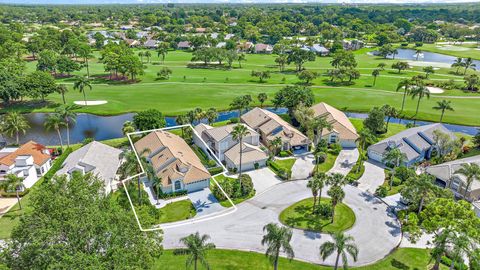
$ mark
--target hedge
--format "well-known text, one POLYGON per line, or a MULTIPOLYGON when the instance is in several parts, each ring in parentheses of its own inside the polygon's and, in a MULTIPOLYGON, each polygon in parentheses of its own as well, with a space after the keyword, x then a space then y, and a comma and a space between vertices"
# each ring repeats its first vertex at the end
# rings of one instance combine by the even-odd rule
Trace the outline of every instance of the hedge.
POLYGON ((214 168, 209 168, 208 170, 211 175, 215 175, 223 172, 224 171, 222 167, 212 167, 214 168))
POLYGON ((164 199, 168 199, 178 197, 180 197, 188 194, 187 190, 182 190, 180 191, 179 191, 171 193, 164 193, 160 194, 159 198, 164 199))
MULTIPOLYGON (((10 198, 17 197, 16 192, 7 192, 3 190, 0 190, 0 197, 10 198)), ((19 191, 19 196, 22 197, 28 194, 30 190, 31 189, 25 189, 24 191, 20 192, 19 191)))
POLYGON ((68 155, 72 153, 72 149, 71 148, 67 148, 62 154, 54 160, 53 164, 47 173, 43 176, 43 180, 49 181, 57 172, 57 171, 61 169, 62 165, 68 156, 68 155))
POLYGON ((278 176, 282 179, 284 180, 288 180, 289 179, 291 175, 291 171, 290 170, 286 171, 273 161, 267 161, 267 164, 276 174, 278 176))

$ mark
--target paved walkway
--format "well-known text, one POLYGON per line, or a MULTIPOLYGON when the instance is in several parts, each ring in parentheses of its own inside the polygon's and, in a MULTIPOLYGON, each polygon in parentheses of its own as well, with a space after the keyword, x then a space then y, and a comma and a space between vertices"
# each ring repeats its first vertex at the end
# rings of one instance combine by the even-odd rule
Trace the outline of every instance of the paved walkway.
POLYGON ((313 170, 315 166, 315 158, 313 154, 311 153, 306 153, 301 155, 295 156, 296 160, 293 166, 292 167, 292 174, 291 178, 295 180, 298 179, 308 179, 313 170))
POLYGON ((10 208, 11 208, 17 203, 17 199, 16 197, 8 198, 1 197, 0 200, 0 217, 4 214, 8 212, 10 208))
POLYGON ((384 167, 383 165, 377 162, 370 160, 364 162, 365 170, 362 176, 358 181, 359 183, 358 188, 364 191, 368 191, 374 193, 379 186, 383 184, 385 178, 384 167))
POLYGON ((344 175, 348 174, 349 170, 350 171, 357 161, 359 157, 359 153, 357 149, 355 148, 353 149, 343 149, 339 154, 336 160, 335 161, 334 165, 329 171, 329 173, 340 173, 344 175))

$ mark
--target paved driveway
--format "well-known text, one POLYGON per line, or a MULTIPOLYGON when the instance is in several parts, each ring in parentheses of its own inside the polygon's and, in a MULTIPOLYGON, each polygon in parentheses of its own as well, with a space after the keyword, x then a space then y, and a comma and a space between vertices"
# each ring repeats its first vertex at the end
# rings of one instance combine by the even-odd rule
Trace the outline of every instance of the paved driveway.
MULTIPOLYGON (((278 216, 288 206, 300 200, 311 197, 311 192, 306 186, 306 181, 289 181, 274 186, 263 193, 239 205, 236 212, 210 219, 201 220, 191 223, 163 227, 164 235, 163 246, 168 249, 181 247, 179 239, 189 234, 197 232, 210 235, 213 243, 219 248, 249 250, 263 253, 266 248, 260 244, 264 234, 263 226, 271 222, 279 223, 278 216)), ((356 221, 353 227, 345 233, 353 236, 360 251, 358 261, 354 262, 349 258, 349 264, 355 266, 369 264, 381 259, 387 255, 400 241, 400 228, 395 217, 384 203, 369 194, 351 186, 346 186, 344 203, 350 206, 356 215, 356 221)), ((319 256, 319 246, 326 241, 331 241, 331 236, 327 234, 314 233, 301 230, 293 230, 292 246, 297 259, 315 263, 334 264, 334 256, 329 257, 326 261, 322 261, 319 256)))
POLYGON ((202 189, 204 190, 188 193, 188 197, 196 209, 197 213, 197 216, 202 216, 211 214, 219 212, 225 209, 223 206, 221 206, 215 197, 211 192, 209 188, 202 189))
POLYGON ((351 148, 353 149, 343 149, 339 154, 336 160, 335 161, 334 166, 329 171, 329 173, 340 173, 344 175, 348 174, 349 172, 355 164, 358 159, 359 155, 359 151, 355 148, 351 148))
POLYGON ((282 182, 268 167, 267 167, 256 170, 247 172, 244 174, 248 174, 252 179, 253 184, 257 195, 263 192, 269 188, 273 186, 282 182))
POLYGON ((1 216, 7 212, 12 207, 17 203, 17 198, 2 198, 4 197, 0 198, 0 216, 1 216))
POLYGON ((291 178, 295 180, 300 179, 305 179, 309 178, 310 175, 314 168, 315 164, 315 159, 313 154, 311 153, 307 153, 300 155, 296 156, 296 160, 293 166, 292 167, 292 174, 291 178))
POLYGON ((368 191, 374 193, 379 186, 383 184, 385 178, 384 167, 383 165, 379 163, 372 160, 364 161, 365 170, 363 176, 358 180, 359 184, 358 186, 361 190, 368 191))

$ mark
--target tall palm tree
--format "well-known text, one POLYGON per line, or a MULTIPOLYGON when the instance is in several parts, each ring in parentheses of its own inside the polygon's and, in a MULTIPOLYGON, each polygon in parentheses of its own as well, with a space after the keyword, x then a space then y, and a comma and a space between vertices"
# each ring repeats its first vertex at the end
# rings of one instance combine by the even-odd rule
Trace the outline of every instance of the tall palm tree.
POLYGON ((417 101, 416 111, 414 117, 414 126, 416 123, 416 121, 420 104, 420 101, 425 97, 430 98, 430 91, 423 85, 417 85, 411 90, 410 94, 412 97, 412 99, 418 97, 418 103, 417 101))
POLYGON ((5 179, 2 184, 5 191, 11 190, 15 190, 18 204, 19 204, 19 208, 21 211, 22 207, 20 200, 19 192, 25 188, 23 181, 24 179, 14 174, 6 174, 5 179))
POLYGON ((467 71, 469 68, 473 69, 477 66, 473 63, 473 61, 471 57, 467 57, 469 58, 465 59, 464 64, 464 69, 465 67, 463 75, 465 75, 467 71))
POLYGON ((316 197, 318 196, 318 205, 320 205, 322 193, 322 191, 326 184, 327 180, 327 175, 322 172, 318 172, 320 173, 316 173, 309 181, 308 180, 307 187, 311 189, 313 198, 314 198, 313 211, 315 210, 317 203, 316 197))
MULTIPOLYGON (((177 116, 175 120, 178 125, 184 125, 189 123, 188 117, 185 115, 181 115, 177 116)), ((185 138, 185 127, 182 127, 181 130, 182 134, 182 138, 186 139, 185 138)))
POLYGON ((443 117, 446 110, 453 111, 455 111, 454 110, 451 105, 451 101, 444 100, 440 101, 437 101, 437 105, 432 108, 436 110, 441 110, 440 124, 441 122, 442 124, 443 117))
POLYGON ((386 104, 382 106, 382 109, 385 114, 386 118, 387 117, 386 124, 386 128, 388 131, 389 123, 392 117, 393 118, 398 117, 399 115, 398 111, 394 107, 387 104, 386 104))
POLYGON ((47 118, 45 120, 44 125, 47 130, 51 130, 52 129, 56 131, 58 135, 62 151, 63 149, 63 142, 60 130, 62 126, 66 126, 66 124, 63 120, 63 118, 57 113, 53 113, 55 114, 49 114, 47 118))
POLYGON ((27 121, 23 115, 17 112, 13 111, 6 114, 3 118, 3 123, 2 132, 4 132, 10 136, 11 137, 15 136, 16 138, 16 143, 18 146, 19 142, 19 134, 21 133, 25 134, 27 129, 31 128, 30 127, 27 121))
POLYGON ((357 260, 359 251, 357 247, 354 242, 354 238, 351 236, 347 236, 340 232, 339 232, 332 235, 333 242, 328 241, 324 243, 320 246, 320 255, 323 261, 324 260, 335 252, 337 253, 335 263, 334 270, 338 270, 339 262, 340 257, 342 257, 343 267, 344 269, 348 269, 348 265, 347 254, 349 254, 355 261, 357 260))
POLYGON ((56 113, 60 115, 64 122, 67 130, 67 147, 70 147, 70 124, 75 124, 77 115, 75 111, 77 107, 73 105, 65 105, 58 107, 55 111, 56 113))
POLYGON ((151 53, 150 51, 146 51, 144 54, 147 59, 147 62, 150 63, 151 53))
POLYGON ((218 117, 218 113, 216 109, 214 108, 210 108, 206 111, 205 115, 209 124, 211 125, 218 117))
POLYGON ((462 164, 460 169, 458 169, 455 173, 463 175, 466 179, 464 195, 464 198, 467 199, 467 194, 470 187, 474 179, 480 180, 480 165, 479 165, 475 163, 464 163, 466 164, 462 164))
POLYGON ((239 167, 239 176, 240 186, 241 184, 241 177, 240 177, 242 173, 242 165, 243 145, 243 138, 249 134, 251 133, 245 125, 238 123, 233 129, 231 133, 233 140, 235 140, 239 142, 239 153, 240 157, 239 162, 240 160, 239 167))
POLYGON ((410 92, 410 85, 411 87, 413 83, 412 82, 410 79, 402 79, 398 84, 396 89, 397 93, 400 89, 404 89, 401 108, 400 112, 403 112, 406 98, 407 94, 411 93, 410 92))
POLYGON ((88 77, 78 76, 77 76, 74 82, 73 89, 78 90, 79 90, 80 93, 84 93, 83 94, 85 105, 87 105, 86 97, 85 88, 90 88, 88 89, 92 90, 92 86, 88 77))
POLYGON ((322 138, 323 136, 323 130, 326 129, 330 132, 333 128, 332 124, 329 122, 328 121, 326 117, 317 117, 312 120, 313 122, 312 124, 316 131, 317 137, 315 144, 316 143, 317 145, 322 138))
POLYGON ((392 166, 392 173, 389 184, 390 189, 392 188, 393 180, 395 176, 395 168, 399 167, 402 164, 406 161, 407 161, 407 157, 405 153, 401 152, 401 150, 397 148, 393 148, 385 152, 385 153, 382 159, 382 162, 391 164, 392 166))
POLYGON ((335 213, 336 212, 335 209, 338 204, 342 202, 345 196, 345 192, 343 190, 341 186, 334 185, 336 186, 331 186, 327 193, 330 196, 331 200, 332 210, 331 223, 335 222, 334 221, 335 213))
POLYGON ((180 242, 184 244, 187 248, 182 251, 188 255, 186 262, 186 266, 187 268, 193 264, 194 270, 198 270, 198 261, 206 270, 210 269, 206 256, 208 250, 215 249, 215 245, 213 243, 209 243, 210 237, 209 235, 200 235, 198 231, 194 234, 191 234, 185 237, 180 239, 180 242))
POLYGON ((142 63, 143 63, 143 59, 144 53, 145 52, 141 51, 137 53, 139 54, 138 55, 140 58, 142 63))
POLYGON ((415 53, 416 55, 416 60, 417 62, 421 53, 422 55, 422 50, 418 49, 417 49, 415 53))
POLYGON ((162 61, 163 64, 165 59, 165 58, 168 53, 168 47, 164 46, 163 47, 161 43, 156 50, 157 52, 157 57, 161 57, 162 61))
POLYGON ((380 70, 378 69, 374 69, 372 72, 372 76, 374 77, 373 86, 377 85, 376 84, 377 77, 380 75, 380 70))
POLYGON ((263 229, 266 233, 261 241, 262 245, 267 245, 266 256, 268 256, 274 267, 274 270, 277 270, 278 268, 279 255, 282 250, 286 254, 289 259, 294 258, 294 252, 290 244, 292 236, 292 230, 286 227, 278 225, 274 223, 270 223, 265 225, 263 229))
POLYGON ((89 58, 92 57, 91 52, 91 48, 89 45, 85 44, 85 45, 80 46, 78 51, 78 55, 83 58, 85 66, 86 66, 87 74, 87 78, 91 77, 90 76, 89 69, 89 58))
POLYGON ((368 146, 376 142, 376 137, 369 129, 365 128, 364 128, 358 132, 358 137, 356 140, 357 145, 358 144, 360 152, 361 151, 365 151, 368 146))
POLYGON ((269 141, 269 147, 271 148, 270 150, 275 156, 278 152, 278 149, 280 149, 282 145, 282 141, 281 137, 275 137, 273 140, 269 141))
POLYGON ((150 163, 147 163, 145 168, 147 177, 150 181, 152 186, 155 190, 157 202, 158 205, 159 203, 160 195, 162 194, 162 190, 161 189, 163 184, 162 183, 162 179, 159 177, 157 175, 154 168, 153 167, 150 163))
POLYGON ((240 68, 242 68, 241 63, 241 62, 246 61, 246 57, 245 54, 241 53, 240 55, 239 53, 237 60, 240 68))
POLYGON ((459 72, 459 69, 464 66, 463 58, 459 57, 458 57, 451 66, 452 67, 456 67, 456 74, 460 73, 459 72))
POLYGON ((56 92, 62 95, 63 104, 66 104, 65 93, 69 92, 68 91, 68 87, 67 89, 66 85, 62 84, 58 84, 56 87, 56 92))
POLYGON ((260 103, 260 107, 263 108, 264 103, 268 98, 267 94, 262 92, 263 93, 258 94, 257 98, 260 103))
MULTIPOLYGON (((123 157, 124 161, 120 167, 119 171, 121 175, 122 179, 125 179, 140 172, 143 166, 146 172, 148 177, 150 172, 148 169, 149 165, 147 160, 144 155, 149 153, 151 149, 145 149, 138 153, 140 160, 140 164, 138 161, 136 155, 133 151, 128 151, 123 153, 123 157), (141 162, 141 167, 140 165, 141 162)), ((142 203, 141 180, 141 175, 138 175, 137 179, 138 197, 140 206, 142 203)))

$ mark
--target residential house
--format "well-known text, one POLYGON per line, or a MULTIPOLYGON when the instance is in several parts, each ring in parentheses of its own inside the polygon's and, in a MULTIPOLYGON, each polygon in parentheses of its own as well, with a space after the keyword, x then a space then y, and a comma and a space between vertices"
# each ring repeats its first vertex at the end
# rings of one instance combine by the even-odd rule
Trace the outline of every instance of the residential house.
MULTIPOLYGON (((206 152, 209 152, 202 142, 202 140, 212 150, 214 155, 218 157, 229 169, 235 168, 239 169, 240 163, 240 145, 238 141, 233 139, 232 132, 237 124, 232 124, 219 127, 212 127, 202 123, 195 126, 194 143, 200 147, 206 152)), ((243 148, 242 149, 242 170, 250 170, 256 167, 264 167, 268 158, 267 153, 260 149, 260 135, 251 128, 245 125, 250 133, 242 139, 243 148)))
POLYGON ((228 40, 234 37, 236 35, 234 34, 228 33, 230 34, 226 34, 224 38, 226 40, 228 40))
POLYGON ((326 119, 326 121, 332 125, 332 129, 330 130, 326 128, 321 131, 322 139, 324 139, 329 143, 338 143, 344 148, 352 148, 356 147, 356 140, 358 137, 357 131, 346 115, 341 111, 323 102, 321 102, 311 107, 314 112, 314 117, 321 117, 326 119))
MULTIPOLYGON (((440 164, 432 166, 427 167, 426 170, 427 173, 436 177, 437 183, 443 187, 451 189, 457 197, 464 198, 465 190, 467 185, 466 178, 464 175, 457 173, 463 164, 467 164, 475 163, 480 165, 480 155, 477 155, 440 164)), ((480 201, 480 179, 474 179, 467 191, 467 195, 466 199, 470 201, 480 201)))
POLYGON ((195 28, 195 32, 198 33, 204 33, 208 30, 206 28, 200 27, 199 28, 195 28))
POLYGON ((14 174, 24 179, 23 182, 26 188, 32 187, 38 180, 42 176, 49 170, 52 164, 50 151, 44 146, 33 141, 30 141, 19 147, 7 148, 0 150, 0 180, 4 179, 5 175, 10 174, 14 174))
POLYGON ((216 48, 225 48, 226 46, 226 42, 219 42, 216 46, 216 48))
POLYGON ((272 46, 268 44, 264 44, 260 43, 255 45, 254 50, 255 53, 262 53, 269 54, 273 52, 273 46, 272 46))
POLYGON ((158 41, 156 40, 148 39, 148 40, 144 42, 143 46, 146 48, 150 49, 154 49, 158 47, 158 41))
POLYGON ((61 175, 65 174, 70 176, 75 172, 79 172, 82 174, 90 173, 99 177, 104 183, 105 193, 107 194, 116 189, 118 184, 116 174, 121 162, 121 158, 122 150, 112 147, 96 141, 90 143, 71 153, 64 161, 61 169, 57 171, 57 175, 61 175))
POLYGON ((432 152, 435 148, 434 130, 435 132, 437 130, 450 135, 452 139, 457 137, 453 133, 448 130, 445 126, 439 123, 416 127, 408 129, 368 147, 368 157, 376 161, 382 162, 384 155, 392 149, 397 148, 406 155, 406 161, 404 165, 409 166, 417 162, 420 162, 426 159, 430 159, 432 152))
POLYGON ((314 44, 308 48, 313 52, 320 56, 325 56, 329 55, 330 51, 326 48, 323 46, 319 44, 314 44))
POLYGON ((177 44, 177 48, 180 50, 188 50, 192 48, 192 46, 190 42, 188 41, 181 41, 177 44))
POLYGON ((344 49, 347 50, 357 50, 363 48, 365 44, 364 43, 363 41, 357 40, 343 40, 342 43, 344 49))
POLYGON ((199 158, 185 141, 179 136, 163 130, 157 130, 150 133, 136 142, 134 145, 136 151, 144 156, 153 168, 158 178, 161 179, 163 193, 171 193, 185 190, 189 192, 197 191, 209 187, 211 175, 202 163, 199 158))
POLYGON ((240 120, 259 133, 261 142, 269 147, 271 141, 278 137, 282 140, 281 150, 308 150, 311 143, 307 136, 306 136, 292 126, 275 113, 257 107, 242 115, 240 120))
POLYGON ((241 52, 249 52, 253 47, 254 46, 252 42, 248 42, 249 41, 245 42, 242 42, 237 45, 237 50, 241 52))
POLYGON ((135 47, 140 45, 141 44, 140 41, 132 39, 125 39, 126 44, 130 47, 135 47))

